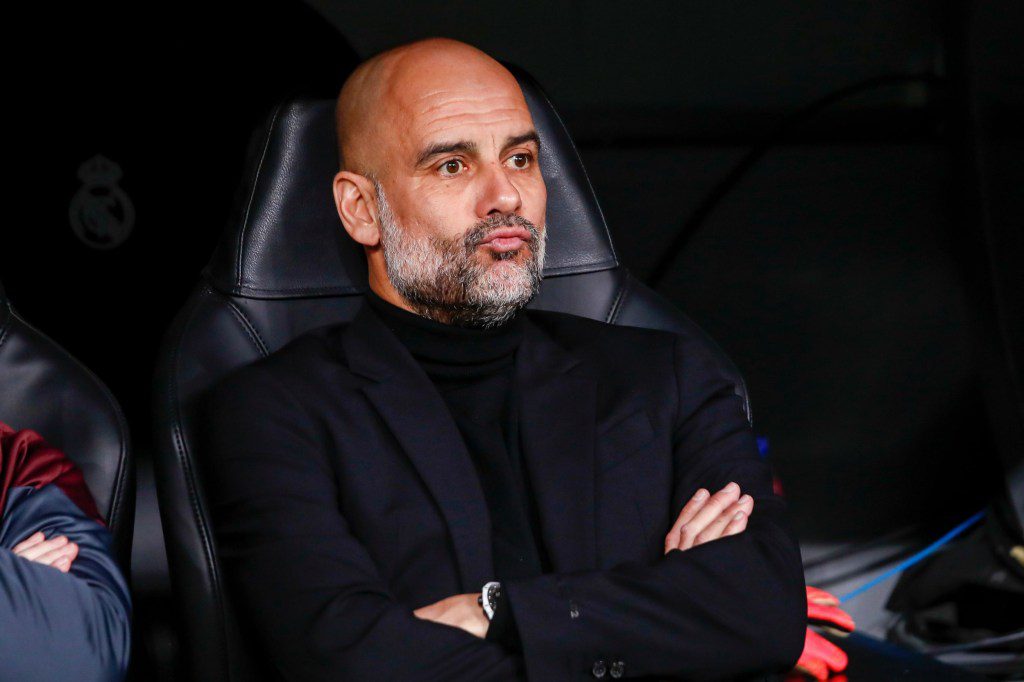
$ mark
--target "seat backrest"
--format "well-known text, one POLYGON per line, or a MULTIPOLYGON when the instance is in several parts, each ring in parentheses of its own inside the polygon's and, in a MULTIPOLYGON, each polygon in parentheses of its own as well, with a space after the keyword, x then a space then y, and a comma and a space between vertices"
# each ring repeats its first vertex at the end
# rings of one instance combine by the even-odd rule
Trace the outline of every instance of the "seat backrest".
POLYGON ((90 371, 53 341, 22 319, 6 296, 0 283, 0 420, 17 429, 31 429, 38 432, 47 442, 62 450, 83 472, 86 483, 112 533, 117 556, 126 575, 129 569, 135 504, 135 470, 129 447, 128 429, 120 407, 105 385, 90 371))
MULTIPOLYGON (((255 670, 269 670, 271 666, 255 666, 223 585, 201 481, 202 457, 196 436, 201 427, 198 406, 204 392, 224 374, 276 350, 300 334, 317 327, 349 320, 359 306, 366 287, 366 263, 362 249, 348 238, 338 220, 330 188, 337 164, 333 101, 288 101, 279 106, 254 138, 245 183, 235 215, 202 278, 167 335, 161 352, 155 387, 158 491, 172 580, 180 613, 186 663, 196 680, 256 679, 255 670)), ((521 83, 541 141, 541 165, 548 192, 547 217, 548 243, 542 288, 530 307, 567 312, 612 323, 702 334, 690 320, 634 278, 618 262, 605 221, 572 140, 547 97, 527 74, 510 66, 521 83)), ((719 351, 720 362, 746 403, 746 387, 732 363, 719 351)))

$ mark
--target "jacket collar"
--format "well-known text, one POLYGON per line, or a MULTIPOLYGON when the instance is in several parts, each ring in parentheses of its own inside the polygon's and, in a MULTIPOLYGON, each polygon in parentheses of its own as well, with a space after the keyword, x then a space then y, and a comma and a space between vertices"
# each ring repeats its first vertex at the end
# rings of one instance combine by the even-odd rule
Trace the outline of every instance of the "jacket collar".
MULTIPOLYGON (((596 381, 581 358, 566 349, 527 311, 522 340, 516 353, 515 370, 519 397, 521 448, 538 505, 542 534, 555 570, 561 572, 596 568, 596 545, 594 516, 594 453, 596 381)), ((445 518, 452 539, 464 591, 471 592, 495 577, 491 549, 491 523, 487 505, 472 460, 442 397, 420 366, 366 302, 341 333, 341 342, 350 371, 367 379, 361 389, 387 424, 418 471, 445 518)))

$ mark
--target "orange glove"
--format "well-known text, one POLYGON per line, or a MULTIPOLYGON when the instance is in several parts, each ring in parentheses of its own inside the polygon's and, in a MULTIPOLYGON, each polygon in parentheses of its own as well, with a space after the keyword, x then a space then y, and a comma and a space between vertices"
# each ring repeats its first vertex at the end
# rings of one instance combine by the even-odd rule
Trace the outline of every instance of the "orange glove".
MULTIPOLYGON (((827 680, 832 673, 842 672, 847 667, 848 658, 844 651, 825 638, 808 628, 806 634, 804 649, 794 669, 817 680, 827 680)), ((813 623, 835 626, 846 632, 854 631, 855 624, 851 616, 838 607, 839 601, 834 595, 815 587, 807 586, 808 620, 813 623)))

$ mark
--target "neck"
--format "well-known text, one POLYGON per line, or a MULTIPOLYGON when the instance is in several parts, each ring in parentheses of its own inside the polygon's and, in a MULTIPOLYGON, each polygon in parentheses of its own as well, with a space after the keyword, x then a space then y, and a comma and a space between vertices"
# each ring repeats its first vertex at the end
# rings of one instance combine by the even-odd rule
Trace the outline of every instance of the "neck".
POLYGON ((460 380, 483 375, 510 364, 523 333, 524 324, 523 315, 516 315, 504 325, 484 329, 445 324, 399 307, 383 299, 371 289, 366 296, 367 303, 431 376, 460 380))

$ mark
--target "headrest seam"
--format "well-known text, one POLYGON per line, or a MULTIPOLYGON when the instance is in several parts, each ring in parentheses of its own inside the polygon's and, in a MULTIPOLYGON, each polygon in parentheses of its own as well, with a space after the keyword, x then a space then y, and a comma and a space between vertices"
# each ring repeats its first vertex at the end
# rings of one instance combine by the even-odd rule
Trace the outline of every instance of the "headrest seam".
POLYGON ((238 239, 236 253, 237 260, 236 265, 236 282, 241 286, 242 276, 242 268, 244 260, 245 237, 249 227, 250 214, 257 192, 257 188, 263 172, 264 165, 280 115, 284 108, 290 104, 292 100, 287 100, 278 104, 274 111, 266 136, 258 165, 253 178, 251 189, 238 239))

